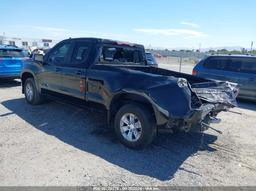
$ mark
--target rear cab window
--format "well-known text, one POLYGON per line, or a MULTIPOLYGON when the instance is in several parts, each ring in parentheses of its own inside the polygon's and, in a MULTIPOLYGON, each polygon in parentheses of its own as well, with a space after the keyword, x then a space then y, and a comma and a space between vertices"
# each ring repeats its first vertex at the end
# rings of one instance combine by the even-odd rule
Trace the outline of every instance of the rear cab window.
POLYGON ((100 63, 102 64, 121 65, 145 65, 145 56, 142 56, 145 54, 143 49, 142 49, 135 47, 109 45, 107 44, 108 45, 103 45, 101 54, 100 59, 100 63))

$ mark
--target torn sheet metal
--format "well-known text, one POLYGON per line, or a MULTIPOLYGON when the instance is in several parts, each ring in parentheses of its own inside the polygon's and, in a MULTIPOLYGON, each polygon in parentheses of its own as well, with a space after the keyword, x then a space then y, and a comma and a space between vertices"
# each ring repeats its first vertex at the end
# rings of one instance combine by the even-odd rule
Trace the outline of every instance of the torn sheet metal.
POLYGON ((238 94, 238 85, 234 83, 226 82, 206 82, 202 83, 198 83, 191 85, 192 91, 194 91, 200 100, 210 103, 219 104, 223 104, 229 107, 233 107, 237 106, 236 98, 238 94))

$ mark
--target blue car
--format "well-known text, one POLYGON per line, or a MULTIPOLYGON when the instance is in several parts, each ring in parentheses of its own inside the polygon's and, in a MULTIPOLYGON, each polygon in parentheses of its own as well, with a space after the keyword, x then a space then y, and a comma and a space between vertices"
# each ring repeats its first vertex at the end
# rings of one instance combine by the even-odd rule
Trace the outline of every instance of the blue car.
POLYGON ((28 60, 28 56, 26 52, 22 49, 14 46, 4 45, 0 45, 0 79, 3 78, 8 78, 12 79, 19 78, 24 60, 28 60))
POLYGON ((146 57, 147 65, 151 66, 158 67, 158 64, 153 54, 149 52, 146 52, 146 57))
POLYGON ((213 55, 207 57, 199 62, 194 68, 192 73, 197 76, 205 78, 218 80, 223 81, 228 81, 233 82, 238 84, 240 89, 239 93, 238 98, 254 101, 256 101, 256 57, 247 55, 213 55))

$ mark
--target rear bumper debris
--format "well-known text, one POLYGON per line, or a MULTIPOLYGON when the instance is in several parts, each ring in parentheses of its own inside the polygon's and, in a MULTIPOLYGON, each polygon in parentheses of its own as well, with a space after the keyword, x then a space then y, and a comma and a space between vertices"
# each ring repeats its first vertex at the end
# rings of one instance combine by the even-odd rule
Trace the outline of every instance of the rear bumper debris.
POLYGON ((192 109, 188 113, 188 115, 180 119, 169 119, 166 128, 169 129, 176 129, 187 132, 190 131, 200 131, 208 129, 210 127, 209 124, 213 122, 216 123, 221 121, 215 117, 222 111, 227 111, 231 108, 237 106, 236 98, 238 94, 238 89, 237 84, 226 82, 211 82, 209 83, 205 83, 195 84, 191 87, 191 91, 195 94, 192 94, 191 99, 191 103, 192 109))

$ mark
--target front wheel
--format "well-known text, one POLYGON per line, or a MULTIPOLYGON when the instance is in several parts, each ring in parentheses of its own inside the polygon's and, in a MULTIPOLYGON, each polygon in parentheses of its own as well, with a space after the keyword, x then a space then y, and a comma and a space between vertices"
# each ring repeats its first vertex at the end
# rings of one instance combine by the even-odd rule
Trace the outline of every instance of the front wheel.
POLYGON ((139 149, 143 148, 152 142, 152 141, 156 134, 156 126, 154 118, 147 108, 142 105, 128 104, 120 108, 115 117, 114 128, 115 128, 115 132, 120 141, 126 146, 133 149, 139 149))
POLYGON ((41 103, 42 103, 43 99, 42 95, 39 93, 36 87, 35 82, 33 78, 29 78, 25 80, 24 88, 25 98, 28 103, 32 105, 37 105, 41 103))

